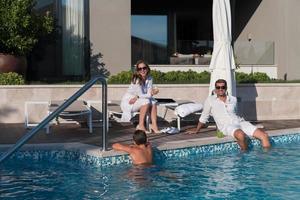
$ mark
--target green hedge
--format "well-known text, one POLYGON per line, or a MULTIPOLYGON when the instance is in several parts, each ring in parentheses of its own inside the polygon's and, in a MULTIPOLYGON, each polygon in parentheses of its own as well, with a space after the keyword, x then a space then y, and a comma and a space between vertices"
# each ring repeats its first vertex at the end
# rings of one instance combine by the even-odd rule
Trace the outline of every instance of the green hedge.
POLYGON ((265 73, 257 72, 249 74, 248 74, 241 72, 236 72, 236 79, 238 83, 260 83, 271 82, 271 78, 265 73))
MULTIPOLYGON (((204 83, 209 83, 210 81, 210 73, 206 71, 199 73, 196 72, 191 70, 187 71, 174 71, 166 72, 166 73, 159 71, 153 70, 152 69, 151 74, 156 84, 181 84, 204 83)), ((270 82, 271 80, 267 75, 266 73, 254 72, 256 73, 248 74, 240 72, 236 72, 236 77, 237 83, 255 83, 270 82)), ((131 79, 132 72, 130 71, 124 71, 116 75, 109 77, 108 82, 110 84, 129 84, 131 79)))
POLYGON ((185 84, 192 83, 208 83, 210 79, 210 73, 206 72, 196 73, 198 72, 192 71, 190 70, 185 72, 181 71, 172 71, 164 73, 162 72, 153 70, 152 72, 151 70, 151 74, 156 84, 173 84, 180 83, 185 84))
POLYGON ((23 85, 25 82, 24 78, 20 75, 14 72, 11 72, 7 73, 0 73, 0 85, 23 85))

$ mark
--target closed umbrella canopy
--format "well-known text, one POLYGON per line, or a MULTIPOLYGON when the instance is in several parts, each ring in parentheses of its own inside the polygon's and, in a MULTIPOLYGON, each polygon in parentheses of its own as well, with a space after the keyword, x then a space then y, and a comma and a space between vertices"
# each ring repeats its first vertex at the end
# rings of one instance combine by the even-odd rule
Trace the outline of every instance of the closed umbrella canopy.
POLYGON ((236 87, 235 76, 234 71, 236 67, 235 65, 233 52, 231 44, 231 19, 230 0, 213 0, 213 22, 214 44, 212 57, 209 68, 211 72, 210 89, 209 88, 210 95, 214 89, 214 85, 216 80, 221 79, 226 79, 228 86, 228 94, 235 96, 236 94, 236 87))

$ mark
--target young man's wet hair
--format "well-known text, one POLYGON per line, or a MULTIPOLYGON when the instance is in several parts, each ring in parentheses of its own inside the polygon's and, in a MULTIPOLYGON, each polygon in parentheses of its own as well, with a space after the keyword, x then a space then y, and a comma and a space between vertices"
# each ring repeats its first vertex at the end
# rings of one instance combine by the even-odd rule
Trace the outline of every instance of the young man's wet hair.
POLYGON ((146 144, 147 142, 147 138, 146 133, 142 130, 136 130, 133 135, 133 139, 136 144, 138 145, 142 144, 146 144))

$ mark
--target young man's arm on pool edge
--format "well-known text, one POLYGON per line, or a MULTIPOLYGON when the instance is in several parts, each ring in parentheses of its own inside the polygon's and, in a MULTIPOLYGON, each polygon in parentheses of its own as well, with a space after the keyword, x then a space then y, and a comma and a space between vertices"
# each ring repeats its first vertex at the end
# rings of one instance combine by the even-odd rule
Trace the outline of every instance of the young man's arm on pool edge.
POLYGON ((132 147, 131 145, 122 144, 118 143, 114 143, 112 146, 113 149, 117 151, 124 151, 128 153, 132 153, 133 148, 132 147))

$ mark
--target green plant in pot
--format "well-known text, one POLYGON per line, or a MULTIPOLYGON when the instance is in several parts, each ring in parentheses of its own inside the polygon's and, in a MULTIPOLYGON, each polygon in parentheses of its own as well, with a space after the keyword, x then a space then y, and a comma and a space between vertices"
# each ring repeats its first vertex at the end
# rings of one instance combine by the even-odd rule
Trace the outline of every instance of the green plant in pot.
POLYGON ((37 43, 39 39, 49 34, 53 31, 53 18, 47 15, 46 16, 40 15, 34 12, 35 0, 0 0, 0 73, 12 72, 16 72, 25 75, 27 66, 26 56, 30 54, 33 48, 37 43))

